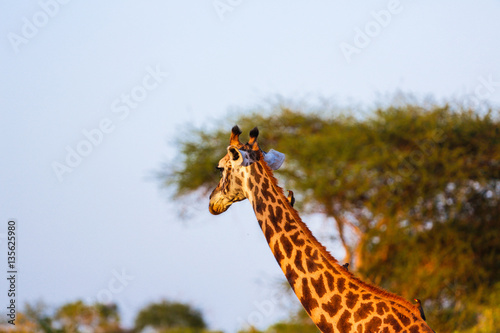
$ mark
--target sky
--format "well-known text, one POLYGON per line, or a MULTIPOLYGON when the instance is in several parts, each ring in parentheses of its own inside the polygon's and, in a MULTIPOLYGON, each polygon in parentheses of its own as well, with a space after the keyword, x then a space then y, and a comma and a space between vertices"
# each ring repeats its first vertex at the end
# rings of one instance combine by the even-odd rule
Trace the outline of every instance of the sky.
MULTIPOLYGON (((0 1, 0 266, 7 276, 7 243, 8 221, 16 221, 16 303, 21 311, 25 303, 42 300, 52 308, 78 300, 117 302, 124 326, 131 326, 138 309, 162 299, 187 302, 201 309, 210 328, 233 332, 251 323, 262 329, 285 316, 298 302, 277 295, 277 285, 284 279, 247 202, 236 204, 226 213, 215 217, 208 213, 208 197, 192 203, 174 201, 151 175, 166 162, 174 162, 179 155, 174 143, 189 125, 204 129, 217 123, 234 110, 248 110, 275 96, 308 101, 322 96, 342 104, 370 106, 400 91, 421 97, 432 96, 439 101, 465 98, 476 106, 484 102, 496 105, 500 102, 500 1, 307 1, 196 0, 192 1, 95 1, 41 0, 37 1, 0 1), (189 209, 188 217, 181 219, 183 210, 189 209)), ((7 282, 0 283, 0 309, 8 304, 7 282)), ((336 233, 313 217, 312 232, 336 233)), ((334 242, 329 249, 341 262, 343 253, 334 242)))

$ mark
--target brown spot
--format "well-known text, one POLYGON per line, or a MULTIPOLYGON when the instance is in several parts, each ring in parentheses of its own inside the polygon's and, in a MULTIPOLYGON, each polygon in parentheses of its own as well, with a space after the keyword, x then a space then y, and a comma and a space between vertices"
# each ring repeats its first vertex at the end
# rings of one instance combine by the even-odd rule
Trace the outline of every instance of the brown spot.
POLYGON ((296 246, 301 247, 305 244, 305 241, 303 239, 299 238, 300 234, 300 231, 297 231, 296 233, 290 236, 290 237, 292 241, 296 246))
POLYGON ((320 331, 324 333, 333 333, 334 331, 333 325, 327 322, 327 321, 324 315, 321 315, 321 317, 320 321, 316 324, 320 331))
POLYGON ((270 200, 273 203, 277 202, 276 201, 276 199, 270 190, 270 183, 268 179, 266 178, 264 178, 261 188, 261 193, 264 197, 266 201, 270 200))
POLYGON ((276 220, 280 222, 283 220, 283 209, 281 207, 277 206, 276 209, 276 220))
POLYGON ((243 184, 242 185, 242 180, 239 178, 235 178, 235 182, 237 185, 241 187, 243 184))
POLYGON ((366 324, 365 328, 366 332, 379 332, 380 328, 380 327, 382 324, 382 320, 378 317, 374 317, 366 324))
POLYGON ((288 211, 285 216, 286 216, 285 221, 286 219, 286 224, 285 222, 284 227, 285 231, 289 232, 295 229, 297 229, 297 226, 295 224, 291 223, 292 221, 290 217, 288 211))
POLYGON ((352 324, 349 321, 351 314, 348 310, 345 310, 342 314, 337 324, 337 327, 340 332, 350 332, 352 324))
POLYGON ((285 231, 288 232, 293 231, 291 230, 297 229, 297 226, 294 225, 289 222, 291 221, 287 219, 285 225, 285 231))
POLYGON ((348 285, 350 289, 354 290, 358 290, 359 288, 359 287, 351 282, 349 282, 348 285))
POLYGON ((409 328, 409 332, 412 333, 418 333, 419 331, 419 327, 417 325, 413 325, 409 328))
POLYGON ((298 277, 298 275, 293 268, 289 265, 288 264, 285 271, 285 275, 292 288, 296 287, 295 286, 296 280, 298 277))
POLYGON ((346 304, 348 308, 352 309, 357 303, 359 296, 359 295, 352 293, 354 292, 349 291, 346 296, 346 304))
POLYGON ((282 263, 281 262, 284 258, 284 257, 281 251, 279 246, 279 242, 276 242, 274 246, 273 252, 276 259, 278 263, 282 263))
POLYGON ((313 273, 318 270, 317 266, 315 262, 306 257, 306 267, 309 273, 313 273))
POLYGON ((341 295, 334 295, 329 302, 322 305, 323 310, 324 310, 328 313, 330 317, 333 317, 338 313, 342 306, 341 304, 342 300, 340 296, 341 295))
POLYGON ((390 311, 388 305, 383 302, 379 302, 377 303, 376 304, 376 308, 377 314, 382 315, 386 312, 390 311))
POLYGON ((319 250, 315 249, 313 250, 311 246, 307 245, 309 246, 306 246, 305 251, 306 255, 311 258, 315 260, 319 258, 318 251, 319 250))
POLYGON ((303 266, 302 259, 302 254, 299 250, 298 252, 297 250, 296 255, 294 262, 295 265, 301 272, 306 273, 303 266))
POLYGON ((257 171, 253 173, 253 177, 255 180, 256 184, 260 184, 262 176, 261 177, 262 173, 263 170, 261 165, 257 163, 258 164, 254 164, 257 166, 258 171, 257 171))
POLYGON ((264 179, 264 183, 262 185, 261 183, 260 193, 264 198, 264 200, 269 201, 271 194, 269 190, 269 184, 267 180, 268 179, 264 179))
POLYGON ((305 309, 308 313, 310 315, 312 310, 318 307, 319 306, 317 301, 312 297, 312 295, 311 291, 309 287, 307 278, 303 278, 302 281, 302 291, 301 302, 305 309))
POLYGON ((327 291, 324 283, 323 276, 321 276, 316 280, 313 278, 311 278, 311 281, 314 288, 319 297, 321 298, 327 291))
POLYGON ((363 333, 363 326, 362 324, 358 324, 356 328, 356 332, 359 333, 363 333))
MULTIPOLYGON (((273 206, 272 205, 268 205, 268 211, 269 219, 270 223, 272 223, 274 227, 276 232, 281 232, 282 230, 282 229, 279 224, 280 220, 281 221, 274 212, 273 206)), ((280 207, 276 207, 276 211, 278 208, 280 207)))
POLYGON ((284 235, 283 234, 280 238, 280 240, 283 246, 283 248, 286 254, 287 258, 290 258, 292 254, 293 250, 293 245, 288 238, 284 235))
POLYGON ((354 320, 357 321, 367 318, 370 313, 374 311, 373 302, 369 302, 367 303, 362 303, 359 308, 355 311, 354 316, 354 320))
POLYGON ((391 314, 390 314, 384 319, 384 323, 389 325, 392 326, 393 330, 396 332, 400 332, 402 331, 402 327, 401 326, 394 316, 391 314))
POLYGON ((363 300, 366 300, 371 299, 372 295, 371 297, 371 294, 367 293, 362 293, 361 296, 363 300))
POLYGON ((345 282, 346 282, 345 278, 339 278, 337 281, 337 288, 339 292, 339 293, 343 293, 345 290, 345 282))
POLYGON ((408 326, 411 322, 410 318, 399 311, 394 307, 392 307, 392 310, 397 316, 400 320, 404 326, 408 326))
POLYGON ((331 270, 333 273, 334 274, 340 274, 338 270, 337 270, 335 266, 330 264, 328 267, 330 272, 331 270))
POLYGON ((264 203, 262 199, 263 198, 257 197, 254 203, 254 209, 258 214, 262 214, 266 209, 267 207, 265 203, 264 203))
POLYGON ((334 278, 332 274, 327 271, 324 274, 327 280, 327 285, 329 288, 329 290, 333 290, 334 286, 335 279, 334 278))
POLYGON ((258 152, 254 150, 250 150, 249 153, 249 158, 254 161, 259 161, 260 159, 259 153, 258 152))
POLYGON ((247 181, 247 185, 250 191, 252 191, 254 187, 254 184, 252 179, 250 177, 247 181))
POLYGON ((271 239, 274 234, 274 230, 272 228, 270 224, 266 224, 265 231, 264 230, 265 237, 269 245, 271 239))

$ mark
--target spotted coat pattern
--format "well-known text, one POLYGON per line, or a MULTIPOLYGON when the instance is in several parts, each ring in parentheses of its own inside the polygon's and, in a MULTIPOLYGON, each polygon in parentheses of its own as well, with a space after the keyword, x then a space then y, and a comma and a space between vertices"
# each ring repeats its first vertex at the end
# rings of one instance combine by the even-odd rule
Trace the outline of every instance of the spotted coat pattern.
POLYGON ((210 196, 210 211, 215 214, 223 213, 232 203, 247 198, 251 203, 258 222, 270 248, 293 290, 307 312, 321 332, 404 332, 408 333, 433 332, 420 315, 418 308, 403 298, 362 281, 338 263, 316 239, 301 219, 279 186, 265 160, 265 153, 259 149, 256 140, 258 133, 255 128, 251 133, 249 143, 244 145, 239 142, 239 128, 233 128, 228 154, 218 164, 224 173, 220 183, 210 196), (239 161, 245 158, 249 159, 244 167, 239 161))

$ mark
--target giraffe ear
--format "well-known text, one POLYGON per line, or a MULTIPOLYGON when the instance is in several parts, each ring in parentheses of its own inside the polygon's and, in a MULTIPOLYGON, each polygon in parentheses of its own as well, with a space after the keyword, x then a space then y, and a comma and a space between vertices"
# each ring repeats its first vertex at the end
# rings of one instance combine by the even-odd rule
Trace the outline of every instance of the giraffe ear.
POLYGON ((241 153, 238 148, 237 148, 234 146, 230 146, 226 149, 228 150, 229 157, 230 155, 231 160, 235 162, 241 159, 242 159, 242 157, 241 153))
POLYGON ((276 170, 280 168, 283 162, 284 162, 285 156, 284 154, 273 149, 272 149, 268 152, 263 152, 264 158, 264 159, 268 165, 272 170, 276 170))
POLYGON ((227 149, 229 155, 231 159, 231 163, 234 165, 239 166, 249 166, 251 163, 247 152, 239 150, 237 147, 233 146, 229 146, 227 149))

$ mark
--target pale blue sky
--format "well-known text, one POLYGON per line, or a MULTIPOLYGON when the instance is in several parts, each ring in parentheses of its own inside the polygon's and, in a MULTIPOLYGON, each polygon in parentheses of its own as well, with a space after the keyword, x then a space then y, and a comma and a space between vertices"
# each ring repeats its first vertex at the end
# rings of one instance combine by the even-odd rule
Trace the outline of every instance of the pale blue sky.
MULTIPOLYGON (((498 105, 500 98, 500 0, 492 1, 301 1, 218 1, 230 5, 233 10, 218 14, 211 1, 66 1, 0 1, 0 102, 1 108, 0 139, 0 233, 5 233, 8 218, 16 218, 19 226, 19 304, 42 299, 53 307, 76 299, 92 300, 110 298, 120 306, 124 323, 130 325, 137 310, 150 302, 166 298, 193 303, 203 311, 211 328, 234 332, 247 320, 264 327, 285 315, 282 305, 269 306, 275 282, 283 278, 247 203, 237 204, 222 216, 211 216, 206 208, 208 201, 198 203, 190 221, 180 222, 178 203, 169 202, 157 183, 146 180, 150 172, 176 156, 175 147, 168 144, 188 121, 198 126, 223 118, 229 110, 250 108, 277 94, 287 97, 325 96, 341 103, 353 102, 371 106, 379 96, 402 90, 421 96, 431 94, 439 100, 461 96, 476 96, 498 105), (87 155, 67 166, 68 148, 87 155), (348 60, 340 48, 348 44, 358 49, 348 60), (94 133, 94 145, 87 144, 84 132, 94 133), (93 129, 100 127, 108 132, 100 137, 93 129), (358 32, 368 29, 369 41, 358 32), (59 165, 59 178, 53 168, 59 165)), ((1 258, 6 257, 5 238, 1 238, 1 258)), ((342 256, 337 247, 332 246, 333 255, 342 256)), ((0 302, 6 303, 2 289, 0 302)))

